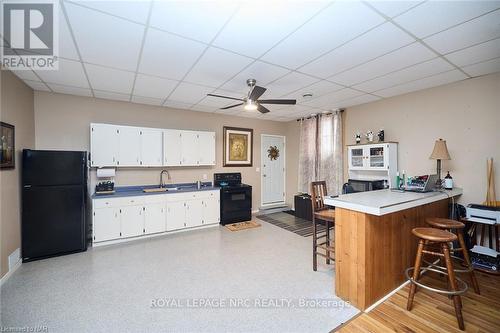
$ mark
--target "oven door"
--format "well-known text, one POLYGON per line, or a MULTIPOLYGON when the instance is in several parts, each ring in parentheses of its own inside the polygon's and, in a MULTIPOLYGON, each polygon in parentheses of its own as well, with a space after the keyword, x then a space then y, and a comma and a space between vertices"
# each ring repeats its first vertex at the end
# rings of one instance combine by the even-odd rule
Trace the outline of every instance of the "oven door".
POLYGON ((244 188, 226 188, 222 189, 221 194, 221 222, 222 224, 238 222, 251 220, 252 195, 252 191, 251 187, 246 187, 244 188))

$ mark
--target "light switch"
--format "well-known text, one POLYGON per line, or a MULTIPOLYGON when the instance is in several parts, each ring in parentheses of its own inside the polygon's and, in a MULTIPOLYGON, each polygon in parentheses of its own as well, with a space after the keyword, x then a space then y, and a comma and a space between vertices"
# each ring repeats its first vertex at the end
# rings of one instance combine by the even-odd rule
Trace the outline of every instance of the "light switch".
POLYGON ((260 172, 260 168, 258 166, 256 169, 256 172, 260 172))

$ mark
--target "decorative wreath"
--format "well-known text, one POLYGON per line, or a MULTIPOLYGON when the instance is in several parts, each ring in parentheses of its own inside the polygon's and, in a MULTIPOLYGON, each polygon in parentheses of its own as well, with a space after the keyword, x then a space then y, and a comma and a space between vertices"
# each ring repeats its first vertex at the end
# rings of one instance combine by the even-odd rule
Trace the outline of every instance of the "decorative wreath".
POLYGON ((275 146, 269 146, 271 147, 267 150, 268 154, 268 156, 272 162, 272 160, 277 160, 277 159, 279 156, 279 149, 275 146))

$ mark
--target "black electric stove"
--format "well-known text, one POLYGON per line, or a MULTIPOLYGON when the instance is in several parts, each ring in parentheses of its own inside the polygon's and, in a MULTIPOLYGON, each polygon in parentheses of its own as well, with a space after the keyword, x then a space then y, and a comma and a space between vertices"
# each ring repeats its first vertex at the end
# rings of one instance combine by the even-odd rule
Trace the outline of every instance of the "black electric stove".
POLYGON ((222 225, 239 222, 247 221, 251 220, 252 196, 252 187, 249 185, 241 183, 241 173, 214 173, 214 186, 220 187, 220 220, 222 225))

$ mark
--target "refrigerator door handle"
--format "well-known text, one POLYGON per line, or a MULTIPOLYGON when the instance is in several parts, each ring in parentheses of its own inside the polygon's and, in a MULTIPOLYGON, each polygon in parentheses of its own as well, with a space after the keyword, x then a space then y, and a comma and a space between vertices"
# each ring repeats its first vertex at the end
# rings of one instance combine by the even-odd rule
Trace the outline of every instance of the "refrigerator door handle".
POLYGON ((23 188, 30 188, 33 186, 31 185, 24 185, 23 188))

